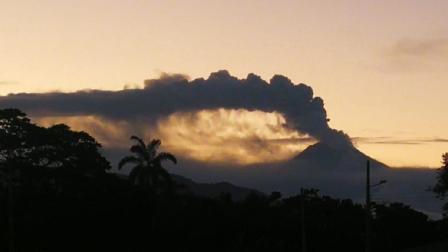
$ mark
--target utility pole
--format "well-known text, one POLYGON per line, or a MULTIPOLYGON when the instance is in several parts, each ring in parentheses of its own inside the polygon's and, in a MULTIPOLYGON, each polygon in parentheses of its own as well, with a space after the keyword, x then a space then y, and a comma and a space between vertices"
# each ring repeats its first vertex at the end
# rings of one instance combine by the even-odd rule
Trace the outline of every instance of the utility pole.
POLYGON ((366 167, 366 196, 365 217, 365 252, 371 252, 371 211, 370 207, 371 203, 370 196, 370 187, 371 189, 370 182, 370 162, 371 161, 367 160, 366 167))
POLYGON ((14 196, 13 185, 13 168, 12 164, 9 165, 8 184, 8 234, 8 251, 10 252, 14 252, 15 250, 15 246, 14 225, 14 196))
POLYGON ((307 251, 306 242, 306 235, 305 216, 305 191, 302 187, 301 189, 301 198, 300 196, 301 202, 301 224, 301 238, 302 252, 306 252, 307 251))

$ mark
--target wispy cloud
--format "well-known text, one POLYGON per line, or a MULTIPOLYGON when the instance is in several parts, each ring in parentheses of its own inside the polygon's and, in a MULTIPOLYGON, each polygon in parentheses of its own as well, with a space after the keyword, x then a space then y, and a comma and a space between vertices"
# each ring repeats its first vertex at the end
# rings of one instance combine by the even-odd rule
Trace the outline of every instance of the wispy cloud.
POLYGON ((401 145, 416 145, 432 143, 448 143, 448 139, 444 138, 412 138, 408 139, 391 137, 354 137, 352 138, 351 138, 353 142, 357 143, 368 144, 380 144, 401 145))
POLYGON ((15 85, 20 83, 16 81, 10 81, 2 80, 4 81, 0 81, 0 85, 15 85))
POLYGON ((448 54, 448 38, 433 38, 431 39, 405 39, 397 42, 391 49, 390 54, 397 56, 413 56, 422 57, 435 56, 437 57, 448 54))
POLYGON ((316 143, 315 139, 306 135, 301 135, 292 129, 286 127, 284 118, 278 113, 266 113, 258 111, 236 110, 207 110, 190 113, 176 113, 159 121, 156 125, 150 125, 145 122, 135 123, 130 123, 125 120, 113 120, 102 117, 92 116, 37 117, 32 119, 41 125, 48 126, 64 122, 75 130, 88 132, 98 140, 106 149, 115 148, 128 149, 129 135, 138 135, 148 139, 152 137, 160 138, 163 142, 163 147, 181 157, 194 160, 233 165, 245 165, 259 163, 269 163, 289 160, 310 145, 316 143))
POLYGON ((395 71, 399 70, 404 71, 417 71, 421 70, 425 71, 434 70, 445 70, 448 65, 448 37, 439 37, 437 38, 428 38, 424 39, 410 38, 400 40, 393 44, 383 52, 383 58, 386 62, 387 71, 395 71))
POLYGON ((431 142, 435 142, 448 143, 448 139, 440 138, 435 138, 431 140, 433 141, 431 142))

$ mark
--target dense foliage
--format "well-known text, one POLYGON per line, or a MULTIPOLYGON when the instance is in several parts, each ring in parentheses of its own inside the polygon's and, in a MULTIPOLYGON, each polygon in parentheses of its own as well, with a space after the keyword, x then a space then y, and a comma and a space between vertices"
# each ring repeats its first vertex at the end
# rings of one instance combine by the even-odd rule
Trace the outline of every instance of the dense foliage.
MULTIPOLYGON (((436 194, 441 198, 446 198, 446 197, 448 193, 448 153, 444 153, 442 156, 442 166, 439 168, 438 173, 437 182, 434 188, 433 189, 436 194)), ((444 211, 445 215, 448 215, 448 202, 446 202, 444 206, 444 211)))
MULTIPOLYGON (((9 239, 13 239, 17 251, 152 251, 158 249, 164 251, 300 251, 302 224, 306 233, 308 251, 362 251, 364 242, 364 207, 349 200, 341 200, 319 195, 317 190, 308 190, 306 194, 286 198, 282 198, 280 193, 275 192, 268 196, 253 194, 242 201, 233 201, 231 195, 225 194, 215 198, 206 198, 195 196, 187 192, 175 190, 171 193, 156 193, 158 186, 166 187, 166 183, 153 182, 140 176, 152 176, 153 172, 136 173, 136 177, 127 180, 105 171, 111 167, 99 151, 100 146, 88 133, 72 131, 66 125, 57 125, 47 128, 32 124, 23 112, 11 110, 0 110, 0 207, 0 251, 7 251, 9 239), (12 216, 10 211, 12 204, 14 210, 12 216), (12 222, 14 229, 8 228, 12 222)), ((387 205, 375 205, 373 224, 373 237, 374 251, 394 251, 442 240, 448 238, 448 226, 446 221, 429 221, 427 216, 399 203, 387 205)), ((135 160, 136 167, 148 165, 147 161, 159 157, 155 153, 149 152, 154 154, 151 159, 135 160)), ((147 145, 137 139, 138 144, 148 152, 150 145, 161 145, 153 141, 147 145)), ((156 164, 158 174, 166 177, 158 160, 156 164)), ((167 154, 161 154, 161 159, 176 160, 167 154)))

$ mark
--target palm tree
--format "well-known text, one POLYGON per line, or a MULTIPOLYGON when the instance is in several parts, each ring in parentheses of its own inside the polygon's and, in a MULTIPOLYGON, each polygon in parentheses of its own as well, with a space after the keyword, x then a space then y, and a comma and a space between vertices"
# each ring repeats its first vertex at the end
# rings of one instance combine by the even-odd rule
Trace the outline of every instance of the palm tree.
POLYGON ((141 186, 147 189, 151 189, 158 192, 171 190, 173 183, 170 175, 162 166, 162 162, 167 160, 171 161, 175 164, 178 162, 172 153, 162 152, 158 153, 158 149, 162 142, 158 139, 151 140, 149 144, 146 145, 142 139, 136 136, 129 138, 137 143, 132 145, 130 150, 134 155, 124 157, 119 163, 118 168, 120 169, 125 165, 129 163, 134 165, 129 175, 129 179, 132 184, 141 186))

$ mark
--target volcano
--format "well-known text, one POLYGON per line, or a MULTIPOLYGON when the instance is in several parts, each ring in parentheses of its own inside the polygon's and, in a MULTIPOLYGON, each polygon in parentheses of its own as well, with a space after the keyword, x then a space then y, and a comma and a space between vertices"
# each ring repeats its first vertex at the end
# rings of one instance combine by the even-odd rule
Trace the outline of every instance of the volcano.
POLYGON ((373 169, 383 170, 389 168, 387 165, 368 156, 357 149, 352 144, 334 146, 323 142, 319 142, 306 148, 306 149, 289 161, 297 167, 323 170, 356 171, 362 169, 364 172, 366 161, 369 160, 373 169))

